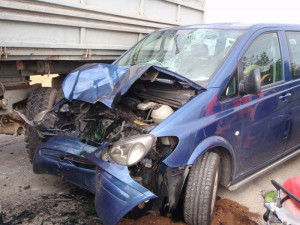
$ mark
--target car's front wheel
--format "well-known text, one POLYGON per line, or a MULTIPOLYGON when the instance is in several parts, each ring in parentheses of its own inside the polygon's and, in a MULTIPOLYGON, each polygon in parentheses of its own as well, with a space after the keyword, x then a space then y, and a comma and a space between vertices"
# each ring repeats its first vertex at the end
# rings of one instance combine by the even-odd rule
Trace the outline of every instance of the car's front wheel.
POLYGON ((209 225, 212 219, 217 192, 219 180, 219 176, 220 160, 219 155, 213 152, 208 152, 201 156, 197 161, 191 168, 187 181, 186 189, 184 199, 184 218, 187 223, 191 225, 209 225))

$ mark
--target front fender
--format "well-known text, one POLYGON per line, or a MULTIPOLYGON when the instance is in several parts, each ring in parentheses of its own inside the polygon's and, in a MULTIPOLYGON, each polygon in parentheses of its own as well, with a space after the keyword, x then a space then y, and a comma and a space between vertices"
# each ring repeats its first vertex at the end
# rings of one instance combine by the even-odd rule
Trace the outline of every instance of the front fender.
MULTIPOLYGON (((195 149, 191 155, 189 159, 187 164, 190 165, 195 163, 195 162, 198 158, 200 156, 210 149, 211 149, 215 147, 222 147, 228 150, 229 151, 232 158, 233 162, 235 162, 235 155, 232 147, 228 141, 222 137, 218 136, 212 136, 203 140, 195 149)), ((235 165, 233 165, 233 170, 235 169, 235 165)))

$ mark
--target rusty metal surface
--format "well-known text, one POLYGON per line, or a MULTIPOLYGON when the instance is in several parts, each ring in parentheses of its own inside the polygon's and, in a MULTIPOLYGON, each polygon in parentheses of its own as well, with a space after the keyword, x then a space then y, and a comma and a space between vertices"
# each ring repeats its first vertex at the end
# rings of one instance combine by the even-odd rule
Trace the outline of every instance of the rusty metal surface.
POLYGON ((24 132, 23 124, 24 124, 23 122, 15 121, 9 120, 11 121, 4 122, 6 123, 1 122, 0 125, 0 134, 8 134, 12 135, 17 136, 24 132))
POLYGON ((1 102, 0 116, 3 115, 11 115, 14 111, 13 112, 14 106, 12 106, 16 103, 20 102, 27 99, 30 93, 35 89, 41 86, 40 84, 34 84, 36 85, 26 86, 26 88, 21 88, 17 86, 16 87, 15 89, 11 88, 10 90, 6 90, 3 95, 1 102))

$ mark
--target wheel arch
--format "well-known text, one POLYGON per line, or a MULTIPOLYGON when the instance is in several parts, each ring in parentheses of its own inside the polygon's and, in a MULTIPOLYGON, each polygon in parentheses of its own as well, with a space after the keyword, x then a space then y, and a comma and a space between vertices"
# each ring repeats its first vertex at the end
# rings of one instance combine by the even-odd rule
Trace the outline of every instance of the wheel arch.
POLYGON ((230 185, 233 173, 233 162, 232 157, 230 153, 226 148, 222 147, 214 147, 214 148, 207 150, 213 152, 214 152, 218 154, 220 158, 220 180, 220 184, 221 184, 226 187, 230 187, 228 186, 230 185))
POLYGON ((236 158, 232 147, 228 141, 222 137, 217 136, 213 136, 208 138, 207 138, 200 143, 196 148, 189 159, 188 164, 189 165, 191 165, 195 163, 200 156, 207 152, 214 152, 218 154, 220 158, 220 170, 221 174, 220 181, 221 184, 226 187, 230 186, 230 183, 234 174, 236 158))

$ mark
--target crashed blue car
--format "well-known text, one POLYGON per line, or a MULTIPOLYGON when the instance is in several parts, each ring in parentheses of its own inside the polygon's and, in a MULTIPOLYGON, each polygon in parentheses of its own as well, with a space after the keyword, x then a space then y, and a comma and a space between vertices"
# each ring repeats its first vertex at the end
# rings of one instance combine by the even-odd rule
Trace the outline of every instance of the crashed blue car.
POLYGON ((300 27, 289 25, 271 25, 213 24, 176 27, 156 31, 141 40, 112 64, 88 64, 73 71, 64 79, 61 91, 50 88, 41 88, 34 91, 28 100, 26 115, 26 148, 35 173, 51 174, 59 176, 95 194, 95 208, 103 224, 115 224, 130 211, 136 207, 158 212, 175 210, 182 200, 184 220, 189 224, 210 224, 212 217, 219 184, 234 190, 282 162, 298 154, 300 123, 300 27))

